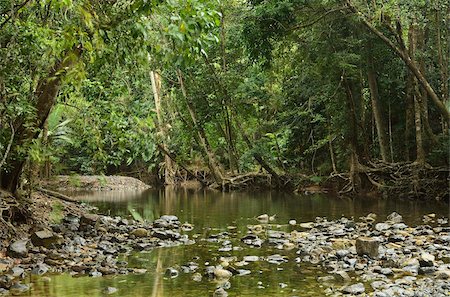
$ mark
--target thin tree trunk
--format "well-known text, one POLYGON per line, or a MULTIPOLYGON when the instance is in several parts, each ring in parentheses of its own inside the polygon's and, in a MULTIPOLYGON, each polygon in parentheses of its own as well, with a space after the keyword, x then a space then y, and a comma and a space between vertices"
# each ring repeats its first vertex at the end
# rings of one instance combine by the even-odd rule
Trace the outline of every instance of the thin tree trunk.
POLYGON ((350 149, 350 160, 349 164, 350 170, 349 175, 353 190, 359 192, 362 188, 362 182, 360 176, 360 168, 361 168, 359 160, 358 137, 358 127, 355 109, 354 98, 352 89, 350 83, 347 78, 344 78, 343 81, 346 93, 348 116, 350 125, 348 134, 348 138, 350 149))
MULTIPOLYGON (((167 140, 166 126, 162 116, 161 107, 161 80, 160 76, 157 72, 151 71, 150 74, 151 81, 154 98, 155 106, 157 117, 157 123, 158 131, 160 135, 163 149, 166 151, 168 151, 166 140, 167 140)), ((170 157, 166 154, 164 154, 164 180, 166 185, 171 185, 176 183, 176 165, 170 157)))
POLYGON ((415 121, 416 143, 416 162, 420 164, 424 164, 425 162, 425 152, 423 146, 422 130, 421 107, 421 96, 416 95, 414 97, 415 117, 415 121))
MULTIPOLYGON (((450 43, 448 31, 448 24, 450 12, 450 6, 448 6, 446 13, 447 17, 442 19, 441 12, 438 8, 436 11, 437 44, 438 56, 438 61, 440 72, 440 88, 442 100, 445 106, 447 106, 450 94, 449 93, 449 45, 450 43), (441 29, 441 24, 444 23, 442 27, 444 30, 441 29), (444 40, 444 42, 441 41, 444 40)), ((444 132, 448 134, 448 123, 443 123, 442 127, 444 132)))
MULTIPOLYGON (((45 159, 43 167, 43 173, 42 171, 43 178, 49 179, 48 178, 50 177, 51 165, 50 161, 48 156, 45 156, 45 159)), ((46 119, 46 120, 43 127, 42 136, 42 143, 45 148, 48 148, 48 119, 46 119)))
POLYGON ((330 158, 332 163, 333 173, 338 173, 335 159, 334 149, 333 148, 331 136, 330 137, 328 142, 329 148, 330 158))
POLYGON ((373 58, 371 54, 369 54, 368 63, 368 71, 367 73, 369 86, 371 94, 371 98, 372 108, 375 120, 380 151, 381 157, 384 162, 389 162, 391 158, 390 159, 389 147, 386 130, 383 117, 383 113, 381 107, 379 95, 376 75, 373 64, 373 58))
POLYGON ((205 132, 202 126, 198 122, 196 114, 195 109, 191 101, 188 97, 184 83, 182 72, 178 69, 177 72, 178 78, 183 96, 186 102, 190 116, 196 130, 200 144, 204 151, 208 159, 208 164, 214 179, 219 185, 223 183, 224 179, 224 175, 216 158, 211 148, 205 132))

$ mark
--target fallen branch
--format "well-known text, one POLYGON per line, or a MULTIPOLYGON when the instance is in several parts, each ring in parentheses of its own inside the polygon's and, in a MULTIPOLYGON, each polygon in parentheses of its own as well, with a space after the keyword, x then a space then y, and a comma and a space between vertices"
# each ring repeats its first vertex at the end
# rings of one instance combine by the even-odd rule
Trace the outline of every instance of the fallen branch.
POLYGON ((45 194, 64 201, 74 203, 81 203, 81 202, 75 199, 61 193, 57 192, 42 188, 36 188, 36 190, 45 194))

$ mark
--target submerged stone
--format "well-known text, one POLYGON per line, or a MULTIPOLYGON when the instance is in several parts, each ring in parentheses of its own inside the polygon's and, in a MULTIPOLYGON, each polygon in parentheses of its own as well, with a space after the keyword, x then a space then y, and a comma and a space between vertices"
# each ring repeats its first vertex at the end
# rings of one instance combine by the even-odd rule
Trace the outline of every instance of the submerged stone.
POLYGON ((362 283, 358 283, 356 284, 352 284, 354 285, 347 286, 342 290, 343 292, 348 294, 355 295, 360 294, 365 292, 365 288, 363 284, 362 283))

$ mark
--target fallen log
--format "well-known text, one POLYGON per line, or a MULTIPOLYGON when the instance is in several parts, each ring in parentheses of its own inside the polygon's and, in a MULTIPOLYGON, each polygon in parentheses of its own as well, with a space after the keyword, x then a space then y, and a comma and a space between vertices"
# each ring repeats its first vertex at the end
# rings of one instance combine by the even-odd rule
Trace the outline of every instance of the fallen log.
POLYGON ((38 187, 40 188, 36 188, 36 190, 45 194, 52 197, 68 202, 75 203, 81 203, 81 202, 73 198, 66 195, 62 194, 61 193, 38 187))

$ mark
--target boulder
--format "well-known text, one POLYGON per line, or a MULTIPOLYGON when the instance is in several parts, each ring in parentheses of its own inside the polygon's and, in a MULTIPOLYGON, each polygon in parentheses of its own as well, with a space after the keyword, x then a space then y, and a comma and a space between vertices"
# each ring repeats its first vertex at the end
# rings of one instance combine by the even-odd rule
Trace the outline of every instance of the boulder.
POLYGON ((80 219, 80 224, 85 225, 89 225, 94 226, 97 222, 99 220, 99 216, 95 214, 84 214, 80 219))
POLYGON ((55 234, 51 231, 47 229, 43 229, 45 230, 38 231, 32 234, 31 237, 31 242, 32 242, 34 246, 42 246, 48 248, 50 248, 55 245, 62 244, 63 240, 62 236, 55 234))
POLYGON ((360 237, 356 239, 356 251, 358 255, 363 256, 361 255, 366 255, 372 258, 377 258, 379 253, 379 247, 380 243, 377 238, 364 237, 360 237))
POLYGON ((18 240, 9 245, 8 250, 8 256, 16 258, 24 258, 28 256, 28 240, 18 240))

